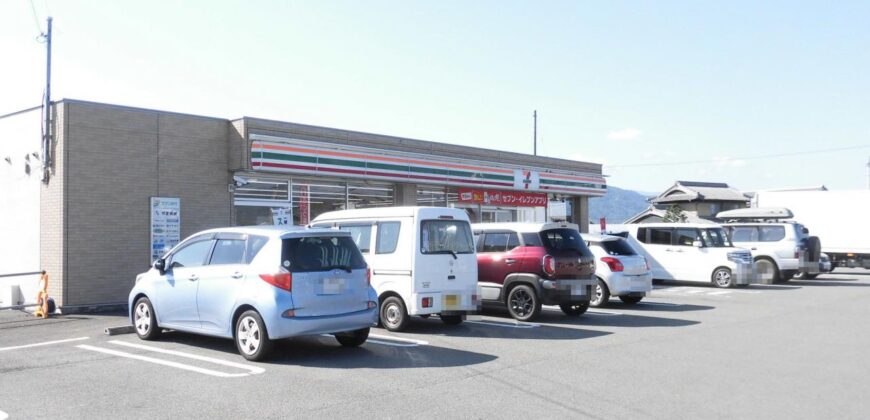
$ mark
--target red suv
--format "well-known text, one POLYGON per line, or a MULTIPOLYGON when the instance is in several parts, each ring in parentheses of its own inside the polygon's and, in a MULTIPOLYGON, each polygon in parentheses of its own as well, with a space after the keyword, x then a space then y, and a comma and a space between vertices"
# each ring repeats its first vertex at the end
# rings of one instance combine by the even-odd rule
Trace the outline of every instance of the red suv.
POLYGON ((487 223, 472 225, 476 246, 478 262, 478 282, 483 303, 506 305, 512 317, 522 321, 532 320, 540 314, 542 304, 559 306, 566 315, 579 316, 588 310, 595 273, 594 257, 582 239, 577 225, 566 223, 487 223))

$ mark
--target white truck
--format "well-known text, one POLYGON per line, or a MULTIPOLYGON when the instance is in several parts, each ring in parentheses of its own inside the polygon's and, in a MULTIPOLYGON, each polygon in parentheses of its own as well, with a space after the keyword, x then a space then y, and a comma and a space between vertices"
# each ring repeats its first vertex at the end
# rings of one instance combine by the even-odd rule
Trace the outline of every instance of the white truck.
POLYGON ((870 190, 833 191, 821 190, 794 190, 790 191, 758 191, 751 201, 751 207, 787 207, 794 215, 794 219, 804 225, 812 235, 820 238, 822 251, 831 259, 832 267, 860 267, 870 269, 870 202, 870 190))

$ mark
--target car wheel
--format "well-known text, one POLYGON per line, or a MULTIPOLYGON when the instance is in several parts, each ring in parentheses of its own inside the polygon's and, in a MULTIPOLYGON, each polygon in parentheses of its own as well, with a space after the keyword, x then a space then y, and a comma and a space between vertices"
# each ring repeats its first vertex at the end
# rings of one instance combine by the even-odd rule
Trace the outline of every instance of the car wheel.
POLYGON ((798 273, 796 270, 781 270, 780 273, 780 282, 786 282, 792 279, 793 278, 795 278, 798 273))
POLYGON ((610 298, 610 294, 609 289, 604 281, 598 278, 596 285, 593 289, 591 299, 589 305, 593 307, 600 307, 604 306, 608 303, 610 298))
POLYGON ((819 274, 810 274, 803 272, 799 272, 793 276, 794 279, 799 280, 809 280, 817 278, 819 274))
POLYGON ((588 309, 590 305, 589 303, 569 303, 565 304, 561 304, 559 305, 564 314, 570 316, 579 316, 585 313, 588 309))
POLYGON ((237 320, 235 330, 235 339, 238 350, 243 357, 248 360, 255 361, 264 360, 271 350, 272 343, 269 337, 264 323, 260 315, 255 310, 250 310, 243 313, 237 320))
POLYGON ((541 303, 532 287, 525 285, 517 285, 510 290, 507 297, 507 307, 510 314, 513 318, 522 321, 528 321, 537 317, 541 311, 541 303))
POLYGON ((145 297, 141 297, 134 305, 133 322, 137 335, 140 339, 147 340, 153 340, 157 339, 163 330, 158 326, 155 312, 149 299, 145 297))
POLYGON ((643 296, 620 296, 619 298, 623 303, 631 305, 639 303, 643 298, 643 296))
POLYGON ((369 335, 370 329, 369 327, 361 329, 347 332, 339 333, 334 334, 335 338, 342 346, 347 347, 357 347, 365 343, 369 335))
POLYGON ((713 284, 717 287, 724 288, 729 288, 734 286, 735 284, 733 279, 731 270, 727 268, 722 267, 715 269, 712 275, 712 280, 713 284))
POLYGON ((441 315, 440 317, 443 323, 447 324, 448 325, 457 325, 461 324, 464 320, 462 315, 441 315))
POLYGON ((380 313, 380 320, 383 327, 389 331, 401 331, 406 327, 409 320, 406 308, 403 302, 399 297, 391 296, 384 300, 381 306, 380 313))
POLYGON ((766 258, 762 258, 755 261, 755 265, 758 273, 762 276, 762 280, 770 281, 768 284, 779 283, 781 280, 781 275, 780 271, 774 262, 766 258))

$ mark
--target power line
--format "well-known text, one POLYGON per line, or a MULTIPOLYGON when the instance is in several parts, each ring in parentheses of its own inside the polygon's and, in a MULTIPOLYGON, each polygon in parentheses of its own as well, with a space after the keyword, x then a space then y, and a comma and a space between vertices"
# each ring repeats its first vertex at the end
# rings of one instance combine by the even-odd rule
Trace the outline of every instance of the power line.
POLYGON ((31 9, 35 24, 40 35, 44 33, 41 27, 41 25, 39 21, 33 0, 30 0, 31 9))
POLYGON ((791 152, 785 153, 762 155, 741 157, 729 158, 711 159, 684 161, 661 163, 645 163, 617 165, 605 165, 606 167, 611 168, 649 167, 687 165, 696 164, 725 162, 737 160, 753 160, 793 156, 810 154, 862 149, 870 148, 870 143, 864 145, 860 145, 836 148, 820 149, 808 151, 791 152))

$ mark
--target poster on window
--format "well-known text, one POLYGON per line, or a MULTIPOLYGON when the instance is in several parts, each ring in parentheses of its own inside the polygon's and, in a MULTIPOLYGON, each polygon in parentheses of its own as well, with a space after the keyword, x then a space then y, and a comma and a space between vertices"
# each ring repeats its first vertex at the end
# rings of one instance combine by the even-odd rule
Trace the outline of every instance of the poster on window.
POLYGON ((150 202, 150 227, 151 261, 161 258, 166 252, 180 242, 180 198, 162 197, 151 197, 150 202))
POLYGON ((272 208, 273 225, 290 225, 292 220, 292 214, 290 209, 286 208, 272 208))
POLYGON ((299 191, 299 219, 300 217, 299 225, 308 225, 310 217, 309 185, 301 185, 299 191))

